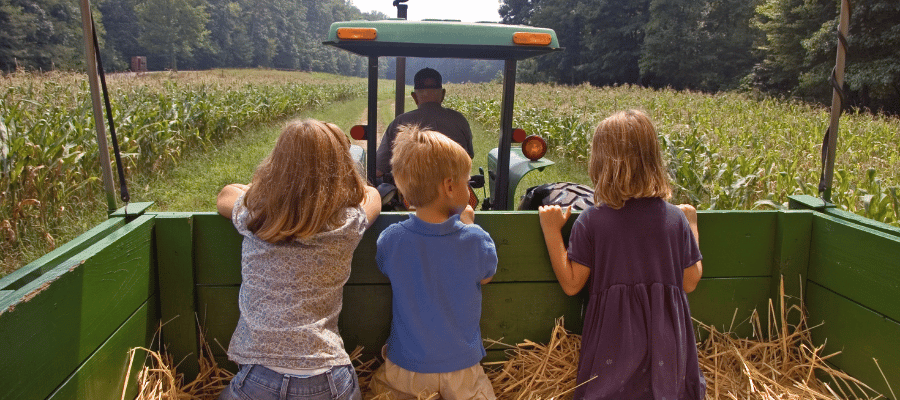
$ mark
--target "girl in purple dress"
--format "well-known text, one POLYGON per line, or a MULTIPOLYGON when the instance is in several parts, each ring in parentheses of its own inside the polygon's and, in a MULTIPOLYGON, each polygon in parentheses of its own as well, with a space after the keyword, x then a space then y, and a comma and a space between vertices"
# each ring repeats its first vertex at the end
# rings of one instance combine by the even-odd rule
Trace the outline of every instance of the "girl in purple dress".
POLYGON ((543 206, 539 208, 540 220, 553 269, 562 288, 569 295, 578 294, 590 278, 590 295, 585 317, 575 399, 644 399, 671 400, 704 398, 706 383, 699 368, 694 332, 686 293, 693 291, 702 276, 701 256, 697 242, 696 210, 690 205, 673 206, 665 201, 671 196, 670 185, 662 159, 655 129, 647 115, 640 111, 630 110, 612 115, 600 123, 593 136, 589 173, 595 188, 594 198, 596 206, 582 212, 574 222, 567 251, 560 231, 571 213, 571 208, 563 210, 558 206, 543 206))

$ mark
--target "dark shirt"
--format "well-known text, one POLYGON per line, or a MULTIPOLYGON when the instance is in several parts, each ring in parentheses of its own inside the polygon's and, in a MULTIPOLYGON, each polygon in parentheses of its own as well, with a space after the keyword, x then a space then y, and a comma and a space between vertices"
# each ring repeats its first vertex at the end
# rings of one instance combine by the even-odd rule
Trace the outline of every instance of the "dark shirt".
POLYGON ((593 207, 581 213, 572 228, 568 252, 569 259, 590 268, 589 298, 584 321, 581 352, 577 378, 579 384, 598 377, 576 388, 573 399, 633 399, 702 400, 705 394, 705 381, 700 370, 688 299, 682 287, 684 270, 700 260, 701 255, 687 220, 678 208, 658 198, 629 199, 621 209, 615 210, 605 206, 593 207))
POLYGON ((470 157, 474 157, 472 134, 466 118, 460 113, 454 110, 442 107, 440 103, 434 102, 420 104, 418 109, 400 115, 387 127, 377 151, 377 160, 376 169, 384 173, 390 173, 392 169, 390 163, 392 152, 392 146, 397 134, 397 128, 402 125, 413 124, 439 132, 445 135, 460 144, 466 151, 470 157))

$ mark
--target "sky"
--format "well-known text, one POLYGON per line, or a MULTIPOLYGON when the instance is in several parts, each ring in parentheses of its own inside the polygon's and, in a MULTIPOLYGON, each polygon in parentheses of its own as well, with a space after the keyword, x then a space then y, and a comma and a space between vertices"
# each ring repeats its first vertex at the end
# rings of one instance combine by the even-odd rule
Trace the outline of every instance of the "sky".
MULTIPOLYGON (((458 19, 464 22, 487 21, 499 22, 500 18, 497 11, 500 5, 500 0, 409 0, 404 4, 408 4, 408 20, 435 19, 458 19)), ((380 11, 391 17, 396 17, 398 11, 393 5, 393 0, 352 0, 353 4, 363 12, 374 10, 380 11)))

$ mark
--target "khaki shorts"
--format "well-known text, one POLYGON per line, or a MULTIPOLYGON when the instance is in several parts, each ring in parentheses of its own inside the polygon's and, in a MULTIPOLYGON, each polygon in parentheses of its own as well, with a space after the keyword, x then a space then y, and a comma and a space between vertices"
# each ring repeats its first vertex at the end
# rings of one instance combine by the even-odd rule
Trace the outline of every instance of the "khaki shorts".
POLYGON ((373 373, 370 388, 376 396, 387 393, 390 398, 398 400, 404 400, 422 398, 428 398, 434 393, 439 393, 438 399, 453 400, 481 399, 490 400, 496 400, 491 383, 480 364, 460 370, 446 373, 418 373, 406 370, 390 361, 385 355, 386 347, 382 347, 382 354, 385 360, 384 364, 373 373))

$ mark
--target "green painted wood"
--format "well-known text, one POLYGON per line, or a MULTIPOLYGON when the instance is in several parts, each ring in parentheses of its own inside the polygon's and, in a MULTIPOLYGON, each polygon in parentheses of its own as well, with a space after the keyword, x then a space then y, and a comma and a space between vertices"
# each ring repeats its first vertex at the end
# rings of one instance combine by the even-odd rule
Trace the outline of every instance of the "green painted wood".
POLYGON ((389 282, 385 276, 379 271, 375 262, 376 246, 376 241, 380 232, 387 228, 391 224, 408 219, 406 212, 384 212, 375 221, 372 226, 367 229, 355 251, 351 263, 351 276, 347 284, 388 284, 389 282))
MULTIPOLYGON (((159 296, 154 295, 147 301, 131 316, 70 376, 62 384, 48 399, 55 400, 82 399, 86 400, 103 399, 120 399, 125 385, 125 379, 129 369, 129 350, 138 347, 150 348, 159 324, 159 314, 156 305, 159 296)), ((147 352, 137 351, 130 367, 130 376, 124 399, 134 399, 137 394, 137 376, 144 363, 147 352)))
POLYGON ((840 350, 841 354, 829 359, 833 364, 876 390, 889 397, 891 394, 873 358, 877 359, 879 364, 895 393, 900 393, 900 334, 900 323, 840 295, 816 283, 809 283, 805 303, 809 316, 808 322, 811 327, 823 323, 811 331, 813 343, 818 345, 825 344, 822 354, 831 354, 840 350))
POLYGON ((699 246, 703 257, 704 277, 738 277, 771 276, 775 249, 775 238, 778 211, 704 211, 698 213, 699 246))
POLYGON ((197 283, 201 285, 219 285, 240 284, 240 258, 242 238, 233 226, 230 220, 215 213, 193 213, 194 227, 193 231, 195 276, 197 283))
POLYGON ((168 344, 168 350, 175 360, 179 360, 179 372, 183 373, 187 382, 193 380, 199 371, 199 350, 197 324, 195 316, 195 287, 193 261, 193 217, 183 213, 161 213, 156 215, 154 237, 156 241, 156 255, 158 262, 158 274, 161 318, 166 322, 162 329, 162 341, 168 344))
MULTIPOLYGON (((749 278, 703 278, 694 291, 687 296, 691 309, 691 316, 697 320, 714 327, 720 332, 733 332, 742 337, 748 337, 753 333, 749 320, 753 310, 757 310, 763 323, 767 321, 767 315, 771 277, 751 277, 749 278)), ((697 334, 704 338, 706 337, 702 330, 697 330, 697 334)))
POLYGON ((900 238, 831 216, 817 213, 813 220, 813 232, 810 245, 809 280, 857 302, 896 321, 900 321, 900 302, 893 294, 900 292, 900 238))
POLYGON ((797 196, 789 196, 789 208, 794 209, 807 209, 819 211, 829 215, 837 217, 847 221, 853 222, 865 227, 900 237, 900 228, 864 217, 838 208, 833 203, 825 203, 822 199, 807 195, 799 195, 797 196))
MULTIPOLYGON (((567 328, 580 333, 582 325, 581 317, 583 296, 567 297, 555 282, 519 283, 492 283, 483 287, 482 332, 483 338, 502 339, 507 343, 516 344, 527 338, 534 341, 548 340, 556 318, 564 316, 567 328)), ((362 345, 369 354, 379 351, 389 335, 391 315, 391 293, 389 285, 347 285, 344 290, 344 299, 340 322, 341 335, 349 352, 362 345)), ((207 338, 211 341, 217 340, 226 347, 237 323, 239 312, 237 306, 238 286, 211 287, 198 287, 198 308, 208 310, 204 316, 207 338)), ((221 348, 214 346, 212 351, 218 356, 225 355, 221 348)))
MULTIPOLYGON (((17 290, 76 254, 84 250, 112 232, 122 227, 126 222, 121 218, 112 218, 101 223, 83 234, 48 253, 38 259, 0 279, 0 289, 7 290, 17 290)), ((18 297, 25 294, 24 292, 12 298, 0 299, 0 310, 6 309, 18 297)))
POLYGON ((0 367, 0 399, 43 399, 49 395, 93 353, 128 318, 156 292, 156 273, 151 249, 153 216, 142 216, 107 236, 22 288, 27 294, 5 309, 0 310, 0 354, 4 355, 0 367))
POLYGON ((239 316, 238 302, 239 286, 197 286, 196 293, 197 312, 201 327, 205 330, 206 339, 210 345, 213 354, 218 357, 224 357, 232 335, 237 324, 239 316))
MULTIPOLYGON (((777 302, 775 306, 780 306, 781 300, 781 286, 783 280, 786 310, 795 305, 800 305, 803 294, 802 290, 806 280, 809 263, 809 253, 813 214, 811 211, 784 211, 777 214, 777 223, 778 229, 776 230, 774 260, 770 292, 769 296, 777 302)), ((795 324, 800 321, 790 321, 795 324)))
POLYGON ((794 195, 788 196, 789 200, 789 209, 807 209, 811 210, 822 211, 828 208, 834 208, 835 206, 833 203, 827 202, 818 197, 807 195, 794 195))
POLYGON ((110 214, 110 217, 135 217, 143 214, 155 203, 151 202, 137 202, 133 203, 128 203, 127 206, 122 207, 110 214))
POLYGON ((391 293, 390 285, 382 284, 380 285, 345 285, 343 306, 339 320, 339 328, 347 351, 352 351, 358 346, 363 346, 365 354, 380 354, 381 347, 386 343, 390 330, 391 306, 391 293))

